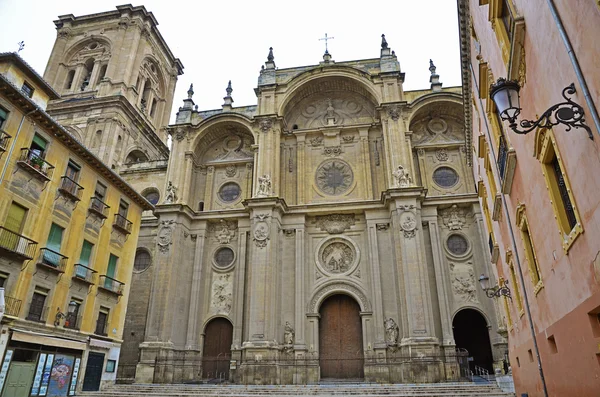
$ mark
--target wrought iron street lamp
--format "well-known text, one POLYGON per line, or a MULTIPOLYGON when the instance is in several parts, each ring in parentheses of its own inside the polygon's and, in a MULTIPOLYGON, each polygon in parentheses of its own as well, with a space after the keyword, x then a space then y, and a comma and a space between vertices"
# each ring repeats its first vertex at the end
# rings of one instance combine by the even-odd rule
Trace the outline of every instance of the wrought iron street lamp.
MULTIPOLYGON (((59 326, 60 324, 60 319, 64 319, 68 316, 60 311, 60 307, 57 307, 57 312, 55 316, 54 324, 55 326, 59 326)), ((72 301, 69 303, 68 310, 68 314, 73 314, 77 308, 78 304, 76 302, 72 301)))
POLYGON ((574 83, 564 88, 562 94, 565 101, 554 105, 544 112, 538 120, 522 120, 519 124, 522 129, 518 129, 517 118, 521 112, 519 94, 520 88, 519 83, 514 80, 507 80, 503 78, 499 78, 497 82, 491 85, 490 92, 490 96, 496 106, 498 114, 501 119, 509 122, 509 126, 516 134, 526 134, 537 128, 550 128, 555 125, 562 124, 566 125, 569 132, 573 128, 582 128, 586 130, 590 139, 593 140, 593 136, 590 128, 585 124, 584 111, 580 105, 572 101, 567 95, 572 95, 576 92, 574 83))
POLYGON ((505 296, 512 300, 511 292, 508 286, 507 280, 504 280, 501 284, 491 287, 489 285, 489 279, 486 275, 482 274, 479 278, 481 289, 485 292, 487 297, 490 298, 505 296))

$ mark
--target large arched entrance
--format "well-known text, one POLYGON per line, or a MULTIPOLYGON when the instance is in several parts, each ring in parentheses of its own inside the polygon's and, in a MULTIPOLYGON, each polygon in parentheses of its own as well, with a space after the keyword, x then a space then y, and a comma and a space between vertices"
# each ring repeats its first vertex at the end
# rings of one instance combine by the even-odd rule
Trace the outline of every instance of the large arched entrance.
POLYGON ((215 378, 228 379, 229 373, 229 366, 231 355, 231 350, 233 327, 231 323, 226 318, 215 318, 208 323, 205 330, 203 349, 203 354, 202 379, 211 379, 215 378))
POLYGON ((482 314, 475 310, 471 309, 463 309, 456 314, 453 321, 453 329, 455 342, 457 348, 465 348, 469 353, 469 363, 471 371, 476 366, 486 369, 490 374, 494 374, 493 367, 493 358, 487 323, 482 314))
POLYGON ((354 299, 346 295, 335 295, 325 299, 320 308, 319 336, 320 362, 321 379, 328 378, 360 379, 364 378, 364 365, 362 335, 362 324, 360 316, 360 307, 354 299))

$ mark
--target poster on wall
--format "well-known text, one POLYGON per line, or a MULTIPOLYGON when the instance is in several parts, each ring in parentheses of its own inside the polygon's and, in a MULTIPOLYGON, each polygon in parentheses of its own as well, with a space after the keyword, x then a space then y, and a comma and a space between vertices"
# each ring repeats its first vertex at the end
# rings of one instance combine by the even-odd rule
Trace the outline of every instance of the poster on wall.
POLYGON ((5 381, 10 362, 13 354, 13 350, 7 350, 5 357, 3 361, 0 373, 0 392, 1 392, 5 381))
POLYGON ((75 395, 75 391, 77 382, 78 375, 80 364, 80 358, 76 358, 74 367, 73 368, 73 374, 70 387, 69 394, 71 396, 75 395))
POLYGON ((48 397, 63 396, 67 396, 68 394, 74 361, 74 357, 69 355, 57 354, 52 367, 51 372, 47 395, 48 397))
POLYGON ((38 363, 35 374, 34 381, 31 392, 32 397, 33 396, 37 396, 39 392, 43 373, 47 355, 45 353, 41 353, 39 357, 38 363))
POLYGON ((48 354, 42 377, 42 381, 39 393, 40 396, 46 396, 47 391, 50 378, 51 370, 54 357, 54 354, 48 354))

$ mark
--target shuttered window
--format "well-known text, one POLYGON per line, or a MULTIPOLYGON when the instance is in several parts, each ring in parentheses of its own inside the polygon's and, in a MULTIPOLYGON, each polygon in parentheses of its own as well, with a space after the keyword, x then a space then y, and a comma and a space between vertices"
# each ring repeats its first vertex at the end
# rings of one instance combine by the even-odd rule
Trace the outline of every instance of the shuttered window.
POLYGON ((89 261, 91 256, 91 253, 93 248, 93 244, 86 240, 84 240, 80 256, 79 263, 85 266, 90 267, 89 265, 89 261))
POLYGON ((61 245, 62 241, 62 237, 64 229, 61 227, 53 223, 49 234, 46 246, 53 251, 60 252, 61 245))
POLYGON ((4 109, 0 107, 0 130, 4 125, 4 124, 8 117, 8 112, 4 109))
POLYGON ((4 226, 7 229, 15 233, 20 234, 21 232, 27 210, 26 208, 19 205, 13 202, 10 207, 4 226))

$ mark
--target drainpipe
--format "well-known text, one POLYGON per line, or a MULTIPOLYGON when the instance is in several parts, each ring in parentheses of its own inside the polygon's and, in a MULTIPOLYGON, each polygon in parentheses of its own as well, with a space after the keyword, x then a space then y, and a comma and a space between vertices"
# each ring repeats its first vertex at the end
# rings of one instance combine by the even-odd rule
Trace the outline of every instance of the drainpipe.
POLYGON ((554 2, 554 0, 547 0, 550 10, 564 44, 574 69, 578 82, 582 90, 584 97, 589 109, 591 116, 596 127, 596 131, 600 136, 600 117, 589 90, 584 76, 567 33, 565 29, 554 2))
MULTIPOLYGON (((523 286, 522 291, 528 320, 536 357, 538 366, 539 373, 543 388, 544 397, 548 397, 548 393, 540 355, 532 317, 530 309, 528 296, 520 259, 516 244, 515 236, 512 225, 512 222, 506 201, 505 194, 500 194, 512 243, 513 251, 521 284, 523 286)), ((494 147, 490 143, 489 148, 493 157, 497 175, 500 175, 499 166, 496 160, 497 158, 494 147)), ((493 142, 487 117, 482 117, 486 128, 488 142, 493 142)), ((479 83, 472 64, 470 64, 471 71, 475 84, 476 92, 479 92, 479 83)), ((497 186, 503 186, 499 177, 496 181, 496 174, 493 174, 494 180, 497 186)), ((483 103, 480 97, 479 102, 482 109, 484 109, 483 103)))
POLYGON ((8 162, 9 162, 16 143, 24 122, 25 118, 29 116, 40 109, 36 108, 31 111, 23 115, 23 116, 20 122, 17 132, 13 138, 11 139, 13 140, 11 146, 7 155, 7 159, 3 168, 2 172, 0 176, 0 184, 2 183, 6 173, 8 166, 8 162))

